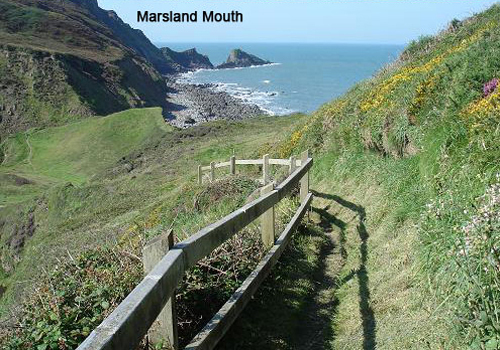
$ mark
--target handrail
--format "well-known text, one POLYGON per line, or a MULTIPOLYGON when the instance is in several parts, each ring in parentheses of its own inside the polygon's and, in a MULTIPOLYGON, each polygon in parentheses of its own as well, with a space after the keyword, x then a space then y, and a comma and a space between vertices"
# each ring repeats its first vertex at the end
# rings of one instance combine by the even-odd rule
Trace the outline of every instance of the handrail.
MULTIPOLYGON (((263 165, 264 162, 263 159, 255 159, 248 160, 240 159, 236 159, 235 162, 236 165, 263 165)), ((291 162, 289 159, 276 159, 270 158, 269 160, 269 164, 273 165, 277 165, 290 166, 291 162)), ((221 162, 219 163, 215 163, 215 168, 219 168, 226 167, 230 166, 230 162, 221 162)), ((210 165, 206 166, 202 166, 201 169, 203 171, 207 171, 211 169, 210 165)), ((296 166, 301 166, 301 160, 295 160, 296 164, 296 166)))
POLYGON ((262 181, 264 185, 269 184, 269 165, 280 165, 289 167, 289 173, 293 173, 296 168, 302 166, 303 160, 301 159, 297 159, 293 156, 288 159, 279 159, 269 158, 269 154, 265 154, 262 159, 238 159, 234 156, 231 156, 229 162, 212 162, 207 166, 198 165, 198 183, 203 184, 203 173, 210 170, 210 180, 211 182, 215 181, 215 169, 226 167, 229 167, 229 172, 232 176, 236 174, 236 165, 262 165, 262 169, 263 177, 262 181))
POLYGON ((301 182, 301 203, 310 202, 310 197, 308 193, 308 172, 313 164, 313 159, 305 152, 302 159, 302 165, 291 173, 288 178, 273 190, 240 208, 214 223, 209 225, 184 241, 173 246, 158 263, 121 303, 116 308, 85 340, 77 349, 82 350, 121 349, 134 349, 141 341, 171 296, 186 271, 201 259, 207 256, 217 247, 274 206, 301 182))

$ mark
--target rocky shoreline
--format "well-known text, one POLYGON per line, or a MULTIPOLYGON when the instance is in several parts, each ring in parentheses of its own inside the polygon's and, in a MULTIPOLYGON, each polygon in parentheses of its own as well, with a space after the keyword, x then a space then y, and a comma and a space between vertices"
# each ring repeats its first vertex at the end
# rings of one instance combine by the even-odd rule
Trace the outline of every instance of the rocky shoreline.
POLYGON ((177 77, 171 77, 166 79, 169 92, 167 96, 168 111, 164 114, 169 123, 176 127, 183 128, 191 127, 199 124, 205 122, 222 119, 227 120, 239 120, 253 117, 267 113, 255 104, 248 104, 232 96, 227 93, 214 90, 214 85, 208 84, 190 84, 179 82, 177 77))

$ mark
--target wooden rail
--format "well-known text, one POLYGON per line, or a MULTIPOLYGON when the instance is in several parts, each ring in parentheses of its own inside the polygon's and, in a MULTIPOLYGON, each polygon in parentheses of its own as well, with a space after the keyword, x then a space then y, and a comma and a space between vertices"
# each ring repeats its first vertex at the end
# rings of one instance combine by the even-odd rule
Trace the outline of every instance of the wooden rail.
POLYGON ((210 180, 211 181, 215 181, 215 169, 226 167, 229 167, 229 174, 234 175, 236 172, 236 165, 262 165, 263 177, 263 183, 268 185, 269 179, 269 165, 277 165, 288 166, 290 175, 297 167, 302 165, 302 160, 298 160, 293 156, 288 159, 271 159, 266 153, 262 159, 242 160, 236 159, 235 156, 230 157, 230 161, 216 163, 212 162, 207 166, 198 165, 198 183, 202 185, 203 179, 203 174, 208 171, 210 180))
MULTIPOLYGON (((78 350, 113 350, 135 349, 148 332, 155 321, 165 317, 170 318, 164 326, 171 328, 164 331, 165 337, 172 348, 177 349, 177 336, 175 330, 175 306, 172 305, 174 292, 186 271, 243 228, 260 217, 264 244, 271 248, 268 253, 236 292, 207 325, 191 342, 186 349, 213 349, 248 302, 284 250, 294 230, 309 207, 312 197, 309 191, 309 171, 314 161, 305 151, 298 166, 294 159, 271 163, 271 159, 264 157, 262 163, 289 165, 291 172, 287 179, 275 187, 272 183, 262 189, 262 196, 240 208, 216 222, 204 228, 186 240, 171 247, 171 234, 168 238, 163 251, 168 251, 150 271, 146 267, 147 275, 101 324, 92 332, 78 348, 78 350), (274 206, 300 184, 301 205, 277 241, 274 236, 274 206), (264 242, 270 237, 270 245, 264 242)), ((234 169, 236 162, 233 156, 228 164, 234 169)), ((144 252, 152 250, 146 247, 144 252)))

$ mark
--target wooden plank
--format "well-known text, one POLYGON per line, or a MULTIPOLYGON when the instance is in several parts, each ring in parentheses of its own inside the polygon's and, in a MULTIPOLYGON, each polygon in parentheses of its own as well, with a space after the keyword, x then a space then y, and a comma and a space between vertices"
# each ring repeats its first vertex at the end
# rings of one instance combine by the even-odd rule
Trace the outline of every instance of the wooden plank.
MULTIPOLYGON (((301 201, 304 200, 309 192, 309 172, 305 173, 300 181, 301 185, 300 186, 300 197, 301 201)), ((306 162, 309 157, 309 151, 307 150, 303 152, 302 151, 301 158, 302 162, 306 162)))
POLYGON ((210 165, 210 180, 211 182, 215 181, 215 162, 211 162, 210 165))
POLYGON ((288 159, 269 159, 269 164, 276 165, 280 165, 289 166, 290 164, 290 160, 288 159))
POLYGON ((229 172, 231 175, 235 175, 236 173, 236 165, 235 160, 236 162, 236 158, 235 156, 231 156, 230 159, 229 164, 230 162, 230 168, 229 172))
POLYGON ((174 248, 183 249, 186 263, 186 268, 194 266, 198 261, 211 253, 217 247, 235 234, 241 229, 249 224, 278 202, 278 191, 274 190, 266 195, 262 196, 240 208, 225 217, 206 227, 182 242, 175 245, 174 248))
MULTIPOLYGON (((263 161, 262 159, 250 160, 236 159, 235 161, 235 165, 263 165, 263 161)), ((276 165, 284 165, 286 166, 290 164, 290 160, 286 159, 269 159, 269 164, 276 165)), ((230 161, 228 162, 216 163, 215 166, 217 168, 228 166, 230 166, 230 161)), ((202 166, 201 169, 203 171, 207 171, 211 169, 210 165, 206 166, 202 166)), ((301 166, 301 160, 296 160, 296 165, 297 167, 301 166)))
MULTIPOLYGON (((172 298, 171 296, 153 324, 149 330, 148 335, 148 340, 154 344, 167 342, 169 348, 178 349, 177 320, 175 310, 175 291, 172 298)), ((173 230, 169 230, 166 234, 163 234, 152 239, 143 249, 143 266, 146 274, 150 272, 168 252, 170 248, 172 248, 174 244, 173 230)))
POLYGON ((135 349, 163 308, 179 282, 185 273, 185 268, 182 250, 177 250, 174 246, 153 269, 116 308, 85 340, 77 349, 82 350, 106 350, 135 349))
POLYGON ((289 175, 291 175, 296 169, 297 168, 296 163, 296 158, 295 156, 291 156, 289 160, 289 175))
POLYGON ((279 201, 283 198, 299 183, 302 178, 309 170, 313 164, 313 159, 309 158, 304 164, 304 165, 297 169, 286 179, 280 184, 276 188, 279 193, 279 201))
POLYGON ((230 161, 228 161, 226 162, 216 163, 215 166, 215 168, 220 168, 230 166, 230 161))
POLYGON ((237 165, 261 165, 263 164, 263 160, 262 159, 250 160, 245 160, 237 159, 236 162, 237 165))
MULTIPOLYGON (((275 215, 274 206, 270 207, 265 213, 261 215, 260 219, 261 225, 261 236, 262 242, 266 249, 274 245, 275 239, 275 215)), ((261 195, 264 195, 274 190, 274 182, 273 182, 261 188, 261 195)))
POLYGON ((263 157, 263 165, 262 169, 263 175, 263 181, 264 185, 267 185, 269 182, 269 174, 270 170, 269 163, 269 155, 267 154, 266 153, 263 157))
POLYGON ((217 313, 207 324, 199 334, 187 345, 186 350, 209 350, 213 349, 226 333, 252 297, 269 273, 271 269, 276 263, 291 239, 292 235, 306 212, 312 200, 312 194, 309 194, 305 201, 301 205, 292 219, 269 252, 261 261, 256 268, 217 313))

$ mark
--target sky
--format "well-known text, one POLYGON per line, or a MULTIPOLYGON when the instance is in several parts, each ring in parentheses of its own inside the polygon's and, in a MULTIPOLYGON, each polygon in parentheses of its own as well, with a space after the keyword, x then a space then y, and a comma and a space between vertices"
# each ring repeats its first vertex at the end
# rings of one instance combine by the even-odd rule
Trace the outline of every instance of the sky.
POLYGON ((355 43, 388 44, 405 44, 421 35, 433 34, 442 29, 454 18, 462 19, 487 8, 498 1, 488 0, 98 0, 100 7, 116 11, 121 18, 135 28, 141 29, 152 42, 235 42, 239 43, 252 42, 355 43), (137 11, 162 12, 189 12, 198 11, 201 18, 201 11, 230 12, 234 10, 243 13, 243 23, 203 23, 199 18, 198 23, 137 23, 137 11))

